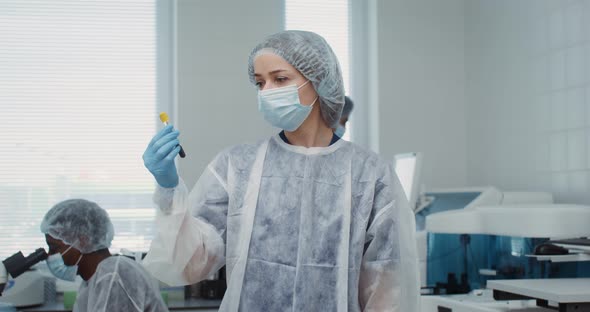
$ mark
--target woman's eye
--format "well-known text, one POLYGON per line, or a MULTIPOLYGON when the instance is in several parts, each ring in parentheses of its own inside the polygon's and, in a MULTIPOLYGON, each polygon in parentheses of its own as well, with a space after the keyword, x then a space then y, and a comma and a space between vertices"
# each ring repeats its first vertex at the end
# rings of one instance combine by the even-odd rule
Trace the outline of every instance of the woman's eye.
POLYGON ((288 80, 286 77, 278 77, 275 79, 277 81, 275 82, 282 83, 288 80))
POLYGON ((263 86, 263 82, 258 81, 258 82, 255 83, 256 87, 258 87, 260 90, 263 86))

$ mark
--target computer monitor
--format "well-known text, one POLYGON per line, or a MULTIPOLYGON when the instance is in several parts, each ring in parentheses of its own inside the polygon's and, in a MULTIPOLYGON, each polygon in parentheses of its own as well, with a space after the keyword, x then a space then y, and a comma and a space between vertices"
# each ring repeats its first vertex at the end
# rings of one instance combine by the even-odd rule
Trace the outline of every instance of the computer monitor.
POLYGON ((413 152, 394 155, 394 165, 395 171, 400 181, 409 203, 412 210, 416 210, 416 202, 419 194, 420 178, 422 162, 422 153, 416 152, 413 152))

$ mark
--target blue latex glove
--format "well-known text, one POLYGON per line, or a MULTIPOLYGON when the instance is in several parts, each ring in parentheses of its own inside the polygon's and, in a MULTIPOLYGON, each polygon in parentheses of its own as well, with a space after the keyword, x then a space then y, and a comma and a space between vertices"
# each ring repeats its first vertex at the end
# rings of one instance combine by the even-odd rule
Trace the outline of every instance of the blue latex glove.
POLYGON ((178 186, 179 178, 175 164, 174 159, 178 154, 180 150, 179 139, 178 141, 179 132, 172 127, 172 125, 167 125, 155 135, 149 144, 142 157, 146 168, 151 172, 160 186, 166 188, 172 188, 178 186))

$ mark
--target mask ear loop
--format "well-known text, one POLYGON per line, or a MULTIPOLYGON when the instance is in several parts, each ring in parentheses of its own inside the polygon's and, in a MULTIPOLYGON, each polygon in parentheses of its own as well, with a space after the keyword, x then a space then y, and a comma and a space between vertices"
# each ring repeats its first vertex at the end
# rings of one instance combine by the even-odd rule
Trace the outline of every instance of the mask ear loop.
MULTIPOLYGON (((300 89, 309 83, 310 81, 311 80, 307 80, 306 82, 297 88, 298 91, 300 89)), ((319 94, 310 105, 307 106, 312 107, 313 107, 314 103, 315 104, 319 97, 319 94)))
MULTIPOLYGON (((73 244, 71 245, 65 250, 67 251, 65 251, 61 254, 62 258, 69 250, 73 248, 73 244)), ((77 265, 78 265, 81 260, 83 256, 82 252, 76 263, 74 264, 77 265)))
POLYGON ((317 96, 314 100, 309 106, 312 107, 313 107, 313 106, 316 102, 318 100, 319 96, 317 96))
POLYGON ((75 264, 76 267, 80 262, 83 257, 83 254, 81 254, 79 258, 75 264))
POLYGON ((61 254, 63 257, 71 248, 72 250, 73 245, 74 244, 70 245, 70 247, 69 247, 62 253, 61 254))
POLYGON ((298 90, 305 86, 306 85, 311 81, 309 80, 306 81, 306 82, 297 88, 298 90))

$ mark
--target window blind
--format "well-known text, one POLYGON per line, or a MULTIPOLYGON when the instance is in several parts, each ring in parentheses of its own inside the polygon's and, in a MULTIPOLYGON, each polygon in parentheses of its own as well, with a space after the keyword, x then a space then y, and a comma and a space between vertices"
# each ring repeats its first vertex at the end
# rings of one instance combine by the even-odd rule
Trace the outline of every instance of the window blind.
POLYGON ((83 198, 95 201, 109 212, 116 231, 113 249, 125 248, 147 251, 153 230, 154 209, 151 200, 154 184, 141 159, 143 151, 156 130, 156 49, 156 0, 97 1, 75 0, 2 0, 0 6, 0 161, 0 259, 4 258, 19 250, 28 253, 39 247, 45 247, 45 239, 38 227, 46 211, 59 201, 70 198, 83 198))

